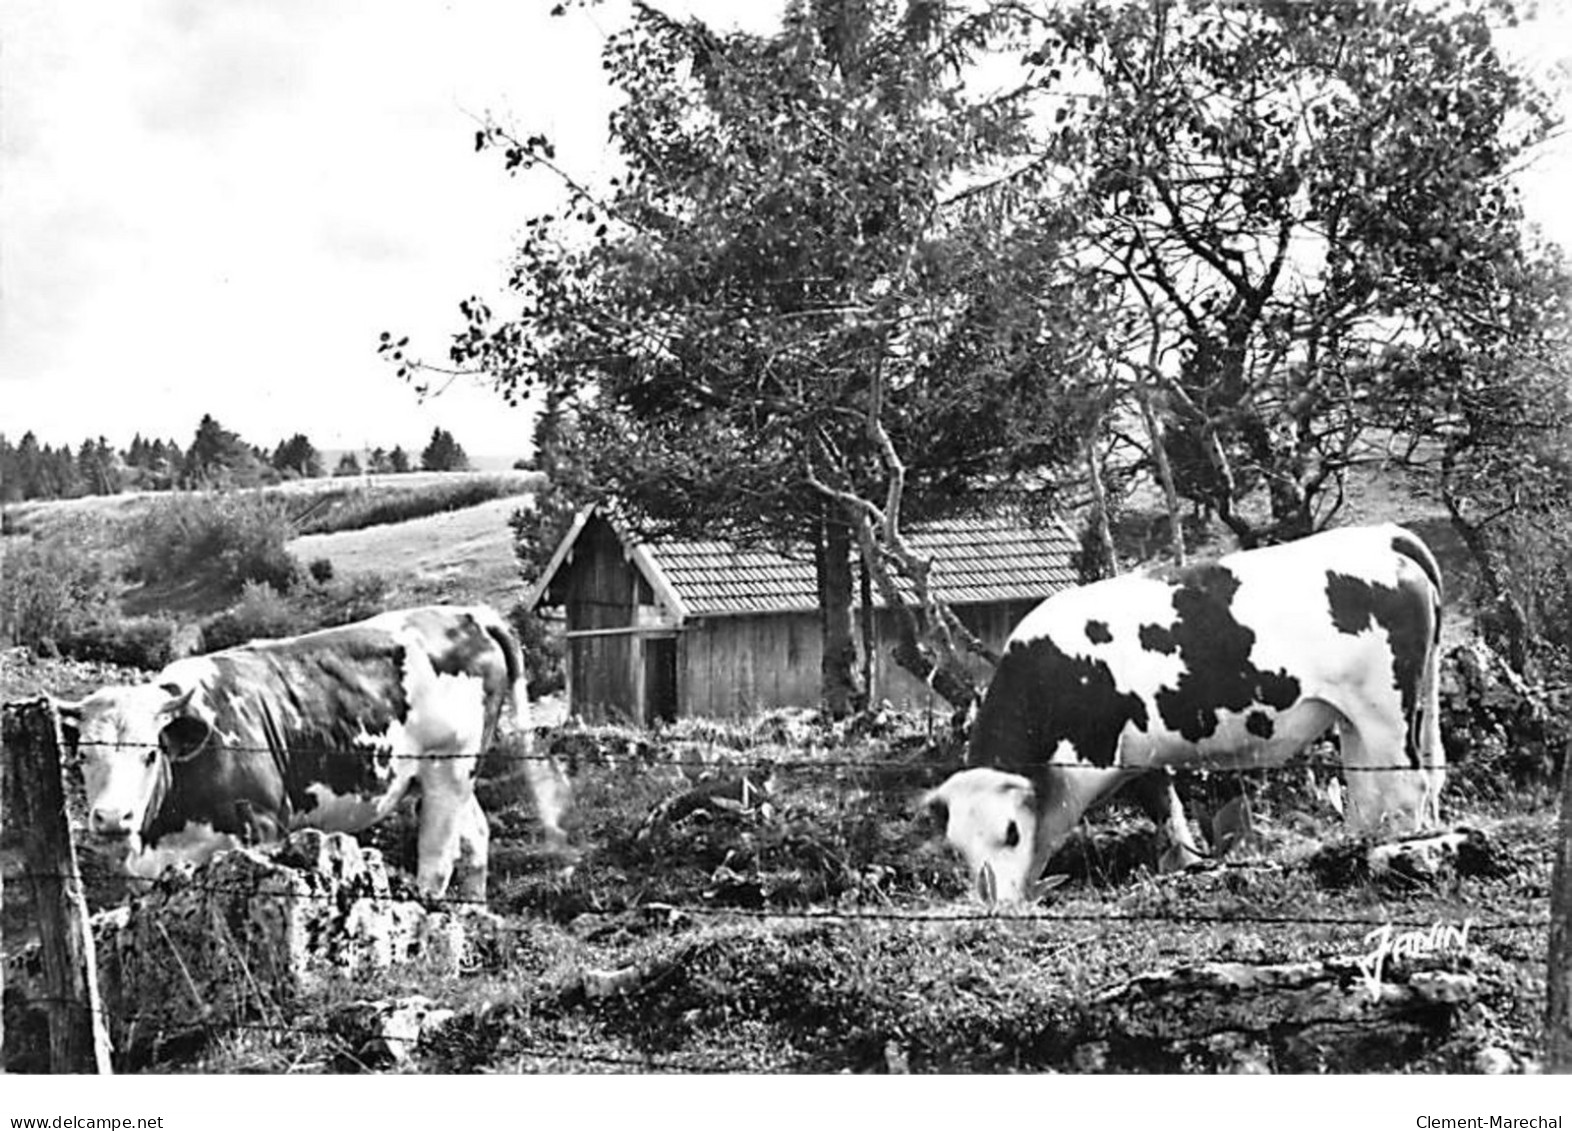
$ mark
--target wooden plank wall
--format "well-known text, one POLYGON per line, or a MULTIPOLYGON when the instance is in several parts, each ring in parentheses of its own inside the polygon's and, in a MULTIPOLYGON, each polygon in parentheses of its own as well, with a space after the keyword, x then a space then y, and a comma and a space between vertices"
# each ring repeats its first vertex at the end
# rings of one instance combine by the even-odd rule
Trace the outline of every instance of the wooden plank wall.
POLYGON ((797 613, 739 617, 713 618, 691 622, 678 637, 678 706, 680 715, 740 718, 777 707, 818 705, 822 648, 817 613, 797 613))
MULTIPOLYGON (((566 612, 569 631, 625 627, 632 623, 637 584, 636 571, 626 559, 620 542, 609 525, 596 517, 581 533, 570 570, 566 612)), ((642 718, 639 674, 642 666, 636 638, 629 634, 571 638, 569 642, 569 709, 593 722, 635 722, 642 718)))
MULTIPOLYGON (((817 613, 716 618, 690 623, 678 638, 679 715, 740 718, 781 706, 815 707, 820 699, 822 644, 817 613)), ((883 611, 876 615, 874 694, 898 709, 948 709, 921 681, 894 663, 889 651, 896 637, 894 615, 883 611)), ((958 609, 963 623, 998 652, 1011 631, 1036 600, 958 609)), ((970 664, 978 678, 985 681, 991 669, 979 658, 970 664)))

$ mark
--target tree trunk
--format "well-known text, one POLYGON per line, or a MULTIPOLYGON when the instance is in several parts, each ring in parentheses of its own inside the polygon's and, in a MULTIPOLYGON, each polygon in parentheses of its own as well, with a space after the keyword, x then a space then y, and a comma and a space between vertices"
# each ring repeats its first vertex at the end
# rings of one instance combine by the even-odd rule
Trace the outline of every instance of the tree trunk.
POLYGON ((854 573, 851 554, 852 538, 850 527, 838 516, 830 515, 822 523, 815 553, 821 623, 822 649, 821 673, 823 702, 832 719, 844 718, 865 706, 866 692, 859 677, 855 619, 853 613, 854 573))
POLYGON ((861 613, 860 623, 862 651, 862 665, 864 707, 872 705, 881 687, 876 686, 875 655, 877 644, 876 620, 877 612, 874 604, 871 577, 866 563, 859 560, 859 602, 861 613))
POLYGON ((960 634, 963 646, 997 664, 997 658, 939 603, 932 598, 927 584, 927 563, 913 560, 901 561, 901 573, 916 590, 917 601, 909 600, 900 590, 890 566, 885 562, 868 517, 859 515, 856 529, 863 560, 887 607, 894 613, 898 639, 891 653, 896 663, 926 684, 960 713, 968 713, 981 697, 976 682, 961 662, 954 638, 960 634))
POLYGON ((1137 397, 1144 425, 1148 435, 1155 467, 1163 493, 1169 521, 1169 536, 1170 550, 1177 565, 1184 565, 1187 557, 1180 498, 1166 446, 1150 403, 1148 391, 1144 386, 1137 389, 1137 397))
POLYGON ((1546 1070, 1560 1074, 1572 1073, 1572 744, 1564 755, 1561 779, 1559 825, 1553 864, 1547 977, 1546 1038, 1546 1070))
POLYGON ((1288 541, 1313 533, 1314 522, 1310 509, 1310 501, 1297 477, 1297 467, 1293 475, 1281 470, 1273 476, 1270 488, 1270 496, 1273 521, 1271 531, 1272 540, 1276 542, 1288 541))
POLYGON ((1497 550, 1486 528, 1469 521, 1462 513, 1461 505, 1452 492, 1443 487, 1442 494, 1451 524, 1462 540, 1479 569, 1481 579, 1489 593, 1504 641, 1507 662, 1517 674, 1528 677, 1530 660, 1528 643, 1530 634, 1526 614, 1503 574, 1497 550))
POLYGON ((1084 448, 1093 505, 1092 521, 1097 542, 1100 561, 1096 570, 1084 572, 1095 575, 1085 579, 1092 580, 1117 574, 1119 570, 1117 551, 1112 534, 1107 497, 1096 441, 1096 433, 1102 429, 1100 419, 1093 428, 1093 433, 1086 440, 1084 448))

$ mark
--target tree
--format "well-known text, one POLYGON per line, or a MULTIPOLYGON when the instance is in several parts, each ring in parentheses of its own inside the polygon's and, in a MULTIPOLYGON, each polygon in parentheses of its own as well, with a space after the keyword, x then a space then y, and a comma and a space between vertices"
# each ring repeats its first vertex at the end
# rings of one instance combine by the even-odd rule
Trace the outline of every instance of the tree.
POLYGON ((1074 281, 1047 278, 1055 257, 1051 218, 1014 217, 1039 239, 1008 245, 990 193, 959 193, 957 185, 1025 148, 1023 113, 1010 99, 969 98, 960 73, 973 53, 1019 27, 1006 9, 956 21, 936 5, 823 0, 790 5, 778 36, 721 35, 639 4, 631 27, 608 40, 604 63, 625 98, 610 127, 627 169, 601 190, 586 188, 558 169, 549 139, 486 127, 476 142, 501 149, 509 168, 557 171, 571 190, 568 214, 529 220, 512 284, 520 299, 515 316, 497 320, 479 299, 460 304, 468 326, 453 341, 453 361, 490 373, 510 399, 540 388, 573 418, 575 457, 597 492, 615 497, 641 534, 680 533, 814 549, 823 615, 826 702, 836 714, 854 705, 859 690, 851 608, 858 555, 907 626, 897 657, 959 705, 976 696, 955 650, 968 644, 956 619, 931 598, 927 564, 908 549, 902 523, 1045 483, 1042 472, 1081 450, 1065 428, 1054 373, 1067 371, 1065 327, 1074 281), (915 600, 896 578, 915 581, 915 600))
POLYGON ((165 490, 174 486, 184 459, 179 447, 174 441, 146 440, 138 433, 134 437, 124 456, 128 486, 140 489, 165 490))
POLYGON ((16 448, 7 439, 4 434, 0 432, 0 503, 11 503, 23 501, 20 467, 16 448))
POLYGON ((533 425, 534 452, 533 468, 544 474, 544 485, 534 493, 529 505, 510 514, 509 522, 514 534, 514 549, 524 580, 530 584, 541 575, 581 508, 602 499, 589 478, 579 454, 576 419, 553 390, 547 389, 544 403, 533 425))
POLYGON ((1425 474, 1423 483, 1438 496, 1479 571, 1482 591, 1480 627, 1517 672, 1530 676, 1548 653, 1560 652, 1560 664, 1572 655, 1572 589, 1572 521, 1564 502, 1572 493, 1572 372, 1572 276, 1558 254, 1527 262, 1505 302, 1494 311, 1494 324, 1478 324, 1470 338, 1406 351, 1407 371, 1396 371, 1389 396, 1403 416, 1407 446, 1399 458, 1425 474))
MULTIPOLYGON (((1125 371, 1122 403, 1147 413, 1152 457, 1167 457, 1178 492, 1216 514, 1245 545, 1306 532, 1326 522, 1340 505, 1344 472, 1357 463, 1387 457, 1416 359, 1487 352, 1535 259, 1507 173, 1554 124, 1547 97, 1501 62, 1489 24, 1510 5, 1450 10, 1404 0, 1376 4, 1085 2, 1048 11, 1048 32, 1032 55, 1044 88, 1058 92, 1057 124, 1043 152, 1064 172, 1062 203, 1081 218, 1077 266, 1108 280, 1117 313, 1112 356, 1125 371)), ((1468 386, 1478 374, 1443 364, 1424 371, 1442 401, 1468 386)))
POLYGON ((23 434, 14 454, 14 471, 19 487, 19 498, 26 499, 44 497, 46 474, 44 467, 44 454, 34 433, 30 430, 23 434))
POLYGON ((281 472, 292 473, 302 478, 320 478, 324 473, 321 454, 304 434, 297 433, 280 443, 273 453, 270 462, 272 467, 281 472))
POLYGON ((394 473, 402 474, 412 470, 408 454, 400 446, 396 446, 389 454, 388 458, 389 470, 394 473))
POLYGON ((101 435, 96 441, 84 440, 80 447, 77 458, 77 467, 87 493, 98 495, 111 495, 119 493, 123 484, 123 465, 118 455, 101 435))
MULTIPOLYGON (((1154 476, 1168 500, 1173 553, 1183 556, 1181 500, 1218 517, 1245 546, 1306 532, 1331 520, 1350 467, 1395 453, 1441 459, 1446 444, 1416 444, 1409 404, 1415 359, 1490 358, 1505 351, 1502 313, 1538 268, 1505 174, 1552 121, 1544 95, 1506 69, 1491 43, 1490 15, 1393 0, 1378 5, 1087 0, 1034 13, 1002 0, 968 16, 924 1, 797 0, 776 36, 721 35, 637 3, 632 26, 608 39, 604 66, 624 97, 609 126, 624 168, 601 187, 561 169, 549 139, 487 124, 476 136, 516 171, 547 171, 567 187, 567 208, 526 223, 506 318, 478 298, 464 301, 450 360, 489 374, 510 401, 543 390, 572 415, 576 458, 592 491, 617 497, 638 530, 813 547, 825 617, 826 695, 833 711, 849 700, 850 543, 905 627, 896 658, 958 704, 972 696, 956 651, 973 645, 927 584, 932 566, 910 551, 905 524, 981 500, 1047 504, 1082 486, 1095 506, 1089 541, 1103 569, 1113 567, 1109 517, 1125 484, 1154 476), (1021 86, 979 99, 962 80, 979 52, 1031 46, 1021 86)), ((1426 387, 1443 400, 1476 380, 1513 382, 1522 369, 1493 363, 1427 370, 1426 387)), ((403 339, 382 347, 410 373, 403 339)))
POLYGON ((353 452, 344 452, 336 464, 333 474, 336 477, 355 477, 362 475, 362 469, 357 455, 353 452))
POLYGON ((9 476, 13 477, 13 485, 6 490, 21 499, 49 499, 74 497, 83 493, 83 482, 71 450, 67 445, 58 449, 45 445, 40 445, 35 434, 29 430, 7 458, 9 476))
POLYGON ((470 465, 466 453, 450 432, 438 427, 433 430, 431 439, 421 455, 421 466, 424 471, 452 471, 467 470, 470 465))
POLYGON ((261 476, 259 462, 250 447, 236 433, 225 429, 211 414, 204 414, 184 458, 182 478, 186 484, 194 486, 254 486, 261 476))
POLYGON ((154 489, 166 490, 171 489, 176 485, 184 459, 180 446, 173 440, 169 440, 155 440, 150 447, 148 454, 148 485, 154 489))

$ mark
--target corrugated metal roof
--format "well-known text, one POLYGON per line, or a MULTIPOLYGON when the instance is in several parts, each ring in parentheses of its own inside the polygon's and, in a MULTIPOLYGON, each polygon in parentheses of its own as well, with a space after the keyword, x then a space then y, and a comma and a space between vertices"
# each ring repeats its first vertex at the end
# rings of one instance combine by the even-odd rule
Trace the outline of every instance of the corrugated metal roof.
MULTIPOLYGON (((931 579, 937 596, 951 605, 963 605, 1039 599, 1078 582, 1073 563, 1079 546, 1061 522, 1051 521, 1035 526, 1003 516, 947 519, 921 525, 906 534, 914 551, 934 561, 931 579)), ((812 556, 786 556, 767 549, 739 548, 720 541, 670 541, 645 542, 644 547, 690 615, 714 616, 787 611, 814 612, 818 607, 812 556)), ((875 605, 884 604, 875 592, 875 605)))

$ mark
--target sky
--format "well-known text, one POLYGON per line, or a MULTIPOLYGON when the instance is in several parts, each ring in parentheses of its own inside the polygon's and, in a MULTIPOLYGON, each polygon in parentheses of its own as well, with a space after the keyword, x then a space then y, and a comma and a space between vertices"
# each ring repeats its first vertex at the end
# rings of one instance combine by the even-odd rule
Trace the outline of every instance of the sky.
MULTIPOLYGON (((551 19, 550 0, 249 0, 0 0, 0 433, 74 445, 99 434, 121 447, 136 433, 188 442, 203 413, 266 447, 303 430, 319 448, 423 447, 434 427, 449 429, 472 456, 516 457, 528 451, 529 414, 472 379, 460 379, 424 403, 375 352, 379 333, 410 334, 415 352, 443 362, 461 299, 474 293, 499 301, 511 248, 525 218, 551 201, 529 183, 509 178, 496 154, 474 152, 476 120, 490 114, 520 131, 551 135, 565 166, 590 176, 602 167, 609 96, 599 66, 599 46, 627 9, 622 0, 551 19)), ((1526 207, 1547 233, 1572 249, 1572 142, 1562 138, 1522 178, 1526 207)), ((1543 0, 1540 19, 1506 45, 1538 74, 1572 74, 1572 0, 1543 0)), ((664 9, 730 27, 740 17, 762 31, 781 6, 771 0, 667 0, 664 9)))

